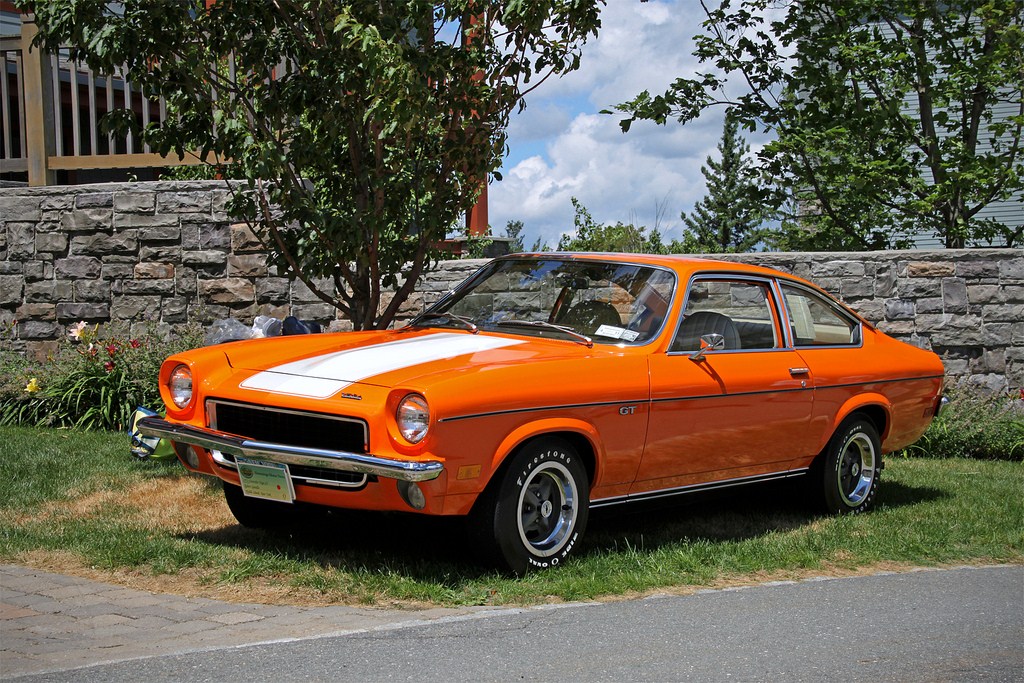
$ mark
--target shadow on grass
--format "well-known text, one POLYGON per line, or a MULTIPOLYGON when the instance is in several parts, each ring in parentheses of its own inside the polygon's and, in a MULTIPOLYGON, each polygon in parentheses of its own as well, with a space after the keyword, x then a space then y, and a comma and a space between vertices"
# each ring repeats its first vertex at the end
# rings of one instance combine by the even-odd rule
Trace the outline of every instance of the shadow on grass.
POLYGON ((939 489, 934 488, 908 485, 898 481, 883 480, 883 482, 877 502, 879 506, 898 507, 941 500, 949 498, 950 494, 939 489))
MULTIPOLYGON (((801 479, 740 487, 726 491, 681 496, 659 504, 635 504, 593 511, 589 525, 583 554, 601 552, 625 544, 650 550, 678 543, 684 539, 722 543, 736 542, 803 528, 828 515, 809 503, 801 479)), ((896 481, 883 481, 875 506, 893 508, 936 501, 948 497, 947 493, 933 488, 912 486, 896 481)))
POLYGON ((303 511, 294 522, 273 529, 259 530, 233 525, 178 537, 221 546, 282 555, 318 565, 323 568, 349 572, 396 573, 409 578, 453 587, 494 572, 478 560, 467 545, 469 536, 464 519, 419 516, 413 514, 309 509, 303 511))
MULTIPOLYGON (((428 517, 411 514, 312 509, 305 510, 297 522, 265 532, 233 525, 179 537, 211 544, 287 556, 316 564, 322 568, 350 572, 396 573, 409 578, 453 587, 495 573, 474 555, 465 519, 428 517)), ((584 544, 577 557, 606 553, 622 546, 652 550, 683 541, 735 542, 802 528, 825 516, 808 505, 798 482, 782 482, 738 488, 725 492, 684 496, 659 503, 632 504, 592 511, 584 544)), ((896 481, 885 481, 876 504, 893 508, 942 500, 950 495, 935 488, 912 486, 896 481)))

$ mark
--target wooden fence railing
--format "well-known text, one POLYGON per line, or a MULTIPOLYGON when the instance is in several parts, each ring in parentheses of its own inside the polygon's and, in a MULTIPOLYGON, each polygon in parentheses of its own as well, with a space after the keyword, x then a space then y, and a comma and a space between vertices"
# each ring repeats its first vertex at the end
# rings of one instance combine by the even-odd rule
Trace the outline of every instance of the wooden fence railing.
POLYGON ((128 135, 118 136, 101 131, 99 122, 104 114, 116 108, 130 109, 143 126, 167 119, 166 103, 160 98, 153 98, 131 84, 119 69, 109 75, 95 74, 84 65, 69 59, 67 50, 52 55, 32 46, 37 30, 31 15, 22 15, 21 35, 0 37, 0 126, 0 174, 27 174, 30 186, 54 184, 56 170, 121 169, 202 164, 193 157, 162 157, 128 135))

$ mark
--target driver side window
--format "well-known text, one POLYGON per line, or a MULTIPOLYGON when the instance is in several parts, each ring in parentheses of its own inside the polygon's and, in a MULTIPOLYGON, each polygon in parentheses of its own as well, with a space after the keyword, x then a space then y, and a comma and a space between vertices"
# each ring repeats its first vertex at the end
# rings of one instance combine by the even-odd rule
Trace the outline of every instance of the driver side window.
POLYGON ((771 304, 771 295, 767 283, 720 279, 700 279, 691 284, 683 317, 670 350, 674 352, 694 352, 701 348, 701 336, 711 333, 721 334, 725 341, 725 350, 761 350, 779 348, 779 342, 771 304))

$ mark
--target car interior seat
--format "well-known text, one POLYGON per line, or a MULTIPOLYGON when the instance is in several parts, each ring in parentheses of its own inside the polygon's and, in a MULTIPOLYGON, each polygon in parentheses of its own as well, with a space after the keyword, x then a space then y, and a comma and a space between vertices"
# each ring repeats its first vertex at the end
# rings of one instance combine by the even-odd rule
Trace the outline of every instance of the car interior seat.
POLYGON ((603 325, 622 327, 621 317, 617 310, 610 303, 594 300, 580 302, 570 307, 556 322, 570 327, 580 332, 591 334, 603 325))
POLYGON ((701 337, 708 334, 717 333, 723 335, 726 350, 733 350, 742 348, 740 337, 737 327, 733 320, 727 316, 713 311, 697 311, 686 317, 681 324, 671 348, 672 351, 698 351, 701 347, 701 337))

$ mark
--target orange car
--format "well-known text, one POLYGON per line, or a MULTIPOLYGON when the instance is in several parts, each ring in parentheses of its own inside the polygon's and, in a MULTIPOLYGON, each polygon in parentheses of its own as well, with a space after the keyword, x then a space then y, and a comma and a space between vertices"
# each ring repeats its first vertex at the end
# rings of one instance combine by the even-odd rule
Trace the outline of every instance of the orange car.
POLYGON ((160 377, 167 418, 145 418, 139 425, 143 433, 169 439, 187 469, 221 478, 228 505, 241 524, 260 528, 277 523, 293 502, 366 510, 412 511, 433 515, 468 515, 480 546, 516 573, 560 565, 578 544, 592 508, 798 476, 804 477, 814 497, 831 513, 860 513, 873 505, 884 455, 918 440, 942 404, 943 368, 937 355, 894 340, 808 282, 767 268, 681 257, 559 253, 508 256, 491 262, 407 326, 397 330, 281 337, 230 343, 174 355, 163 364, 160 377))

